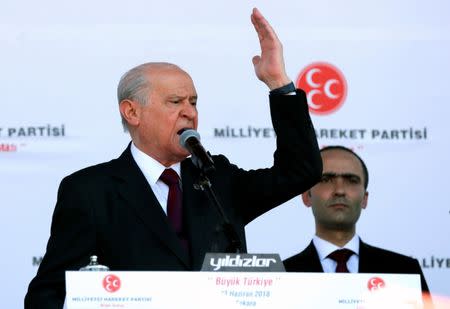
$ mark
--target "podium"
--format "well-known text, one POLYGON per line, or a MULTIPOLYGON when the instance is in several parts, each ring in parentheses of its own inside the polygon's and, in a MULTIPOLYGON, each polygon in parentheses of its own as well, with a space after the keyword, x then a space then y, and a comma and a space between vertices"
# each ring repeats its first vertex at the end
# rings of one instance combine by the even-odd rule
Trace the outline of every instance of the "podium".
POLYGON ((193 308, 197 309, 216 308, 277 308, 289 309, 294 308, 422 308, 422 298, 419 275, 391 274, 336 274, 314 273, 254 272, 178 272, 156 271, 124 271, 90 272, 66 271, 66 305, 68 309, 120 308, 137 309, 156 309, 193 308))

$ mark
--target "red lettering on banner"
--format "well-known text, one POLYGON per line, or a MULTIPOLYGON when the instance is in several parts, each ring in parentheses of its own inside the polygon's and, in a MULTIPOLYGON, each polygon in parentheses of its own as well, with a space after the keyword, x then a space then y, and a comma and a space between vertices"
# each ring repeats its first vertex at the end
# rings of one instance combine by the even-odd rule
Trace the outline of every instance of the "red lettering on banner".
POLYGON ((0 146, 0 152, 16 152, 17 150, 17 146, 14 144, 7 144, 1 143, 0 146))

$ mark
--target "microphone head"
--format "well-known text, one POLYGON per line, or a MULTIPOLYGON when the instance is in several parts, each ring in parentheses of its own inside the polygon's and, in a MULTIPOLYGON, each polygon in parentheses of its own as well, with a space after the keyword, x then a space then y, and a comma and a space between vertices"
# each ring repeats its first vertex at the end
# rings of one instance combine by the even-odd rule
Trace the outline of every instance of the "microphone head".
POLYGON ((198 140, 200 140, 200 134, 196 131, 192 129, 189 129, 185 130, 181 133, 179 142, 182 147, 187 148, 186 146, 186 142, 189 138, 193 137, 197 139, 198 140))

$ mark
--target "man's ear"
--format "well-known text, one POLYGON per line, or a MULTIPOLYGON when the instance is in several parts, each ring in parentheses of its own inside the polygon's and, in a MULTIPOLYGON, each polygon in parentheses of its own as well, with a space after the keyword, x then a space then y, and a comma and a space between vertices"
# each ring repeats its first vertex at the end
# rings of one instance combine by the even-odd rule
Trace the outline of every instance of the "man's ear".
POLYGON ((311 191, 309 190, 307 191, 302 194, 302 198, 303 202, 304 203, 306 207, 311 207, 311 191))
POLYGON ((127 99, 120 101, 119 108, 120 112, 123 118, 125 119, 129 126, 137 126, 139 123, 139 103, 136 102, 128 99, 127 99))
POLYGON ((363 200, 362 201, 361 208, 364 209, 367 207, 368 202, 368 198, 369 192, 367 191, 365 191, 363 200))

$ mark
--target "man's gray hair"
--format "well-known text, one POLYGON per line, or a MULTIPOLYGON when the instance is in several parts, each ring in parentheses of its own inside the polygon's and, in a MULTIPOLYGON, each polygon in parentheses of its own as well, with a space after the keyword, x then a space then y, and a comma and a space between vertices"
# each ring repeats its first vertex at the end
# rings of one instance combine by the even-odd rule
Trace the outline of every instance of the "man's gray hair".
MULTIPOLYGON (((173 64, 164 62, 148 62, 150 63, 145 63, 133 68, 124 74, 121 78, 118 85, 117 92, 118 103, 119 103, 126 99, 138 102, 139 104, 144 105, 148 104, 148 99, 151 89, 151 84, 149 78, 152 69, 179 68, 179 67, 173 64)), ((128 131, 128 123, 121 114, 123 128, 124 127, 124 131, 128 131)))

